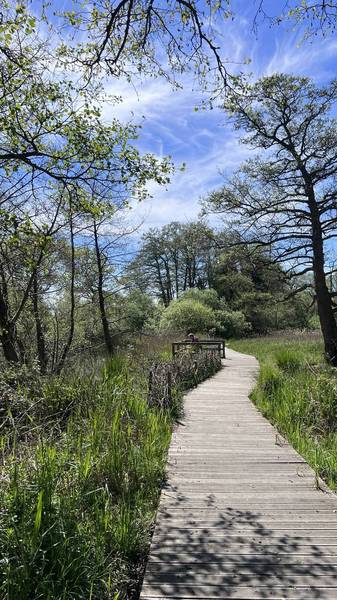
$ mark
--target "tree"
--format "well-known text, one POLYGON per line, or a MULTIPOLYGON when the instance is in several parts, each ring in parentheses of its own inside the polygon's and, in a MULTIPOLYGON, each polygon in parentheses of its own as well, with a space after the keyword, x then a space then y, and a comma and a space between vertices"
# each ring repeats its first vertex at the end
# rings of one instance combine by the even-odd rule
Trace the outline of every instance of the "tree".
POLYGON ((196 288, 203 289, 212 286, 212 279, 216 252, 213 241, 213 233, 209 227, 201 222, 185 224, 173 222, 160 229, 152 229, 143 236, 140 249, 135 259, 131 262, 129 271, 130 275, 139 285, 142 290, 152 292, 167 306, 175 298, 179 298, 182 293, 188 289, 196 288))
POLYGON ((305 37, 309 37, 319 34, 326 35, 335 31, 337 19, 337 2, 334 0, 295 0, 285 2, 282 11, 273 16, 270 15, 265 8, 266 0, 260 0, 254 21, 255 30, 257 28, 259 20, 266 19, 270 21, 274 24, 278 24, 284 21, 295 22, 297 26, 304 24, 305 30, 305 37))
MULTIPOLYGON (((232 214, 243 238, 243 242, 271 249, 273 260, 284 262, 288 275, 297 277, 313 273, 315 298, 327 356, 333 365, 337 366, 337 328, 335 318, 334 294, 329 291, 327 281, 326 255, 332 240, 336 238, 337 212, 337 122, 328 114, 337 98, 337 83, 333 82, 326 87, 318 88, 308 79, 284 75, 276 75, 263 79, 252 85, 240 95, 232 95, 226 103, 226 108, 231 112, 236 128, 247 133, 244 141, 254 147, 265 151, 265 158, 260 155, 244 164, 234 178, 220 190, 210 195, 207 203, 213 210, 232 214)), ((305 282, 295 292, 308 288, 311 283, 305 282)))
POLYGON ((93 198, 99 197, 100 207, 99 214, 118 204, 126 205, 131 197, 142 199, 147 196, 146 185, 152 179, 161 184, 168 183, 171 165, 168 159, 158 160, 151 154, 142 156, 132 143, 139 133, 135 125, 123 125, 114 119, 107 125, 102 119, 99 105, 105 99, 99 84, 87 84, 54 68, 50 43, 39 31, 39 24, 35 16, 30 14, 20 2, 14 7, 5 1, 0 26, 0 71, 2 85, 0 95, 0 215, 2 226, 0 256, 0 338, 7 361, 18 362, 26 357, 18 331, 28 301, 32 302, 37 340, 37 348, 41 369, 45 370, 48 360, 43 336, 44 328, 41 320, 43 263, 48 255, 51 240, 62 228, 68 228, 71 249, 71 277, 69 283, 69 298, 68 333, 58 356, 58 367, 53 359, 49 364, 58 371, 62 368, 73 342, 75 330, 75 293, 76 281, 74 227, 80 217, 96 214, 97 207, 93 198), (21 282, 17 283, 20 272, 21 282))
POLYGON ((225 299, 227 306, 234 311, 242 311, 255 333, 265 333, 271 330, 296 327, 304 327, 308 324, 311 313, 310 305, 312 302, 307 291, 292 297, 292 282, 279 264, 275 263, 266 249, 249 245, 237 245, 233 248, 233 243, 237 243, 240 237, 228 234, 218 237, 218 243, 223 245, 224 249, 219 255, 217 262, 214 267, 214 281, 213 285, 220 297, 225 299), (303 310, 301 314, 306 315, 306 320, 297 318, 300 314, 300 309, 303 304, 303 310))
MULTIPOLYGON (((34 304, 34 312, 37 330, 41 334, 38 322, 38 303, 37 274, 50 244, 52 236, 58 232, 60 227, 59 215, 63 197, 51 198, 47 209, 36 212, 36 219, 32 219, 25 206, 29 202, 31 212, 37 211, 39 205, 31 193, 25 197, 20 193, 15 197, 11 194, 10 199, 3 200, 1 214, 0 245, 0 337, 4 355, 7 361, 17 363, 24 359, 23 344, 18 335, 18 325, 28 302, 32 297, 34 304), (47 221, 43 220, 48 214, 47 221)), ((40 335, 39 345, 40 343, 39 353, 42 353, 42 340, 40 335)))
POLYGON ((140 290, 133 290, 125 297, 123 309, 125 326, 130 332, 140 332, 150 328, 154 324, 154 320, 157 315, 158 310, 150 296, 141 292, 140 290))
POLYGON ((64 11, 60 14, 73 31, 79 31, 78 42, 71 45, 62 44, 59 50, 60 59, 67 62, 80 64, 89 80, 101 70, 115 77, 125 76, 129 79, 138 79, 143 75, 161 76, 169 80, 174 86, 179 87, 179 76, 186 71, 192 71, 205 88, 211 86, 214 94, 220 94, 233 79, 227 70, 227 65, 222 56, 221 41, 217 27, 220 20, 230 18, 232 14, 229 8, 229 0, 209 0, 206 4, 184 0, 170 0, 164 3, 159 0, 100 0, 92 5, 75 0, 72 4, 72 10, 64 11))
MULTIPOLYGON (((82 237, 88 249, 93 249, 94 259, 89 261, 89 274, 86 270, 83 282, 83 297, 90 297, 92 304, 97 303, 101 322, 105 347, 108 354, 112 355, 114 351, 114 333, 120 333, 123 326, 123 318, 117 309, 112 320, 112 312, 113 298, 117 297, 117 305, 121 304, 120 295, 128 286, 123 280, 126 259, 124 255, 126 248, 126 239, 138 230, 138 225, 128 223, 126 209, 122 198, 118 205, 118 198, 115 198, 116 205, 112 210, 110 205, 106 206, 102 205, 102 199, 96 196, 97 209, 96 214, 90 215, 86 219, 85 231, 82 231, 82 237)), ((90 258, 87 253, 86 258, 90 258)))
POLYGON ((100 108, 106 97, 100 82, 84 86, 82 81, 64 72, 55 72, 52 49, 49 42, 39 33, 39 22, 20 2, 15 8, 5 3, 0 26, 0 67, 1 79, 0 108, 0 177, 24 182, 27 187, 39 180, 37 184, 52 187, 59 183, 68 188, 79 188, 88 195, 85 201, 89 201, 91 191, 99 186, 102 191, 131 189, 141 200, 144 196, 146 182, 154 176, 159 183, 167 183, 170 170, 170 161, 166 159, 159 161, 151 154, 144 156, 143 163, 138 150, 131 144, 138 136, 138 126, 121 124, 117 119, 111 119, 109 124, 103 121, 100 108))

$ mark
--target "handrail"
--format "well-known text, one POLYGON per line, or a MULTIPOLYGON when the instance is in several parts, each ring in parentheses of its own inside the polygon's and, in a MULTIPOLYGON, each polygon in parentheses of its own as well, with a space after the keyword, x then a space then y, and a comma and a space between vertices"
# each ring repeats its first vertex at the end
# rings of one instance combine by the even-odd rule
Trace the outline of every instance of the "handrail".
POLYGON ((216 340, 212 339, 212 340, 203 339, 196 341, 180 341, 172 343, 172 355, 174 358, 177 352, 180 347, 186 347, 190 346, 201 347, 206 346, 208 347, 213 346, 219 351, 221 358, 226 358, 225 340, 216 340))

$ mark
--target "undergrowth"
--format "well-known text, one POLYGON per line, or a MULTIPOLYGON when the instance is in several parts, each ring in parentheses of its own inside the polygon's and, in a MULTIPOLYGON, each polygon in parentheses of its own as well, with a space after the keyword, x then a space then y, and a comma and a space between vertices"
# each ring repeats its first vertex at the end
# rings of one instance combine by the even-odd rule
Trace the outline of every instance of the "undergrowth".
MULTIPOLYGON (((133 598, 137 596, 165 469, 166 455, 176 410, 149 408, 147 400, 147 373, 127 357, 117 357, 89 374, 78 376, 75 371, 49 380, 40 378, 34 373, 23 373, 7 370, 0 383, 3 390, 1 444, 2 457, 0 499, 1 510, 0 537, 0 598, 8 600, 80 600, 133 598)), ((175 397, 181 399, 183 389, 175 390, 175 397)))
POLYGON ((251 395, 253 401, 261 411, 277 428, 309 463, 320 477, 333 489, 337 489, 337 372, 324 361, 323 343, 315 341, 274 339, 270 337, 232 341, 231 346, 234 350, 255 355, 260 361, 260 371, 257 384, 251 395))

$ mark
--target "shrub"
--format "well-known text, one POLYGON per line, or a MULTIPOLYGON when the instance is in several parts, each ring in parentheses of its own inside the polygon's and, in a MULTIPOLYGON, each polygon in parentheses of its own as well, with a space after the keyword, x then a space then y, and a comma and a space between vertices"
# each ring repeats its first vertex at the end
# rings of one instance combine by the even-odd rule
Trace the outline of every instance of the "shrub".
POLYGON ((148 329, 155 318, 156 314, 156 307, 150 297, 146 294, 138 290, 133 290, 125 300, 124 315, 125 327, 131 331, 136 332, 148 329))
POLYGON ((181 300, 171 302, 169 306, 164 310, 160 324, 161 329, 165 330, 180 331, 197 331, 202 333, 207 332, 216 325, 216 319, 214 311, 209 307, 198 301, 190 299, 183 299, 181 300))
POLYGON ((251 326, 249 322, 247 322, 245 315, 240 311, 217 311, 216 315, 218 323, 217 332, 220 335, 222 335, 226 338, 239 337, 247 335, 251 330, 251 326))
POLYGON ((205 289, 201 290, 197 288, 193 288, 184 292, 183 296, 178 301, 193 300, 199 302, 213 309, 214 310, 220 308, 222 302, 219 297, 217 292, 213 289, 205 289))

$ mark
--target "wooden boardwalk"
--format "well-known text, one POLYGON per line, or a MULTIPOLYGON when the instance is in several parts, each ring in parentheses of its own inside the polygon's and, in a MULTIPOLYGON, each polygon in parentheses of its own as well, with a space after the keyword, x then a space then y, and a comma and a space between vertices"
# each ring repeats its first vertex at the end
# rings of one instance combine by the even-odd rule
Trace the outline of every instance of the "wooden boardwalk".
POLYGON ((318 599, 337 600, 337 502, 335 496, 316 489, 314 473, 300 456, 277 435, 276 431, 257 411, 248 398, 248 394, 253 385, 257 364, 254 358, 230 351, 221 371, 185 396, 185 420, 174 433, 169 453, 168 482, 162 494, 148 563, 141 593, 141 600, 196 598, 248 600, 281 599, 305 600, 318 599))

